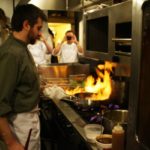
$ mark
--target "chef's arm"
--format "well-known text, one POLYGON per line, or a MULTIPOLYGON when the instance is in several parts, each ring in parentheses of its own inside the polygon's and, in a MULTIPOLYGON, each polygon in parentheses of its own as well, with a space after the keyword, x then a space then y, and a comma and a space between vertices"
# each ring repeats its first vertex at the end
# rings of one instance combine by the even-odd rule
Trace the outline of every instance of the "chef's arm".
POLYGON ((43 40, 44 43, 47 49, 47 53, 50 54, 48 53, 52 54, 53 50, 53 48, 48 44, 46 40, 43 40))
POLYGON ((40 37, 41 35, 41 39, 44 43, 47 49, 47 53, 49 54, 50 53, 51 54, 53 50, 52 46, 51 46, 45 38, 43 34, 41 33, 40 37))
POLYGON ((23 146, 19 143, 13 133, 12 133, 7 120, 5 117, 0 117, 0 138, 4 141, 8 148, 8 150, 24 150, 23 146))
POLYGON ((54 49, 53 51, 53 55, 59 54, 58 53, 60 50, 63 43, 62 42, 58 44, 57 45, 54 49))

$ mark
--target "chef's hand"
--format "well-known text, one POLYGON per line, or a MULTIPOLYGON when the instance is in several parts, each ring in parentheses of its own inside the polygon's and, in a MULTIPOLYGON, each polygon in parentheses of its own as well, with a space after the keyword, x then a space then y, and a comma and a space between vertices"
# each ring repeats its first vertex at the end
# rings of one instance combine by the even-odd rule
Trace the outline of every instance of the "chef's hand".
POLYGON ((45 42, 46 40, 45 35, 44 37, 43 33, 39 33, 41 41, 45 42))
POLYGON ((73 42, 76 44, 80 43, 78 42, 77 39, 75 35, 73 37, 73 42))

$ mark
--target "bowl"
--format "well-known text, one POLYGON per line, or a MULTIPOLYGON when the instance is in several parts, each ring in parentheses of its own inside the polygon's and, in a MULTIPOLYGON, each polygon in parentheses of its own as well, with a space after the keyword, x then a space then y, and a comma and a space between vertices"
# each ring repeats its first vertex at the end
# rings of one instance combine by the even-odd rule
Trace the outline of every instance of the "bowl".
POLYGON ((95 139, 95 142, 97 146, 98 149, 101 150, 105 149, 110 150, 112 149, 112 135, 110 134, 100 134, 102 135, 98 135, 95 139))
POLYGON ((93 143, 95 143, 95 138, 99 135, 103 133, 104 129, 105 128, 101 125, 97 124, 88 124, 84 126, 84 130, 85 134, 86 137, 88 142, 93 143))

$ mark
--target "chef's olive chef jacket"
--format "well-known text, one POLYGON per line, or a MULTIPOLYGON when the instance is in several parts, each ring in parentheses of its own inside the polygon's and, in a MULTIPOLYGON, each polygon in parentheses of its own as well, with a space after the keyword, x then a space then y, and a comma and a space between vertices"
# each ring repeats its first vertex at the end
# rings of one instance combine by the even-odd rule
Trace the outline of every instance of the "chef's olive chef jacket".
POLYGON ((37 71, 31 55, 27 49, 27 45, 23 42, 19 40, 16 39, 11 35, 8 39, 4 44, 4 45, 0 47, 0 116, 7 115, 5 114, 13 113, 15 114, 23 112, 27 112, 31 110, 37 105, 39 98, 39 83, 37 71))

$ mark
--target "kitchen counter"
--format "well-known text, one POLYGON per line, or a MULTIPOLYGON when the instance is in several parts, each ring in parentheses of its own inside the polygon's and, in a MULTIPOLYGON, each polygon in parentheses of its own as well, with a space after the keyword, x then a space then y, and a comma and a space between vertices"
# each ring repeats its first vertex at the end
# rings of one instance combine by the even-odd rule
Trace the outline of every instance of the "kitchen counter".
POLYGON ((75 130, 76 130, 86 143, 89 148, 89 150, 91 149, 92 150, 97 150, 97 148, 95 144, 92 144, 86 141, 86 139, 83 128, 86 124, 84 120, 65 102, 60 100, 55 100, 57 99, 53 100, 52 100, 54 104, 57 108, 65 117, 71 124, 75 130))

